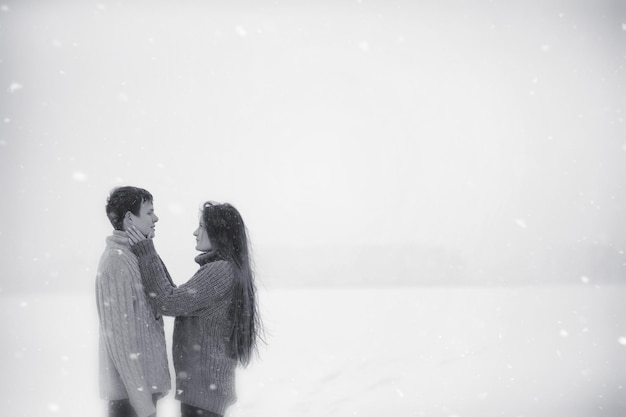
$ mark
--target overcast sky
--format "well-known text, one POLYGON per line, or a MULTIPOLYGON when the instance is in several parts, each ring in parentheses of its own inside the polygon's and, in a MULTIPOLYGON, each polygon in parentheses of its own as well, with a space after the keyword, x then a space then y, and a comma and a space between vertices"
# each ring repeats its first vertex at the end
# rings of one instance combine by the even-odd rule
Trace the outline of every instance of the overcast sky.
POLYGON ((10 290, 13 279, 51 286, 63 278, 68 261, 90 280, 110 227, 103 210, 109 190, 118 185, 140 185, 153 193, 159 221, 157 245, 165 259, 180 265, 182 274, 195 270, 192 232, 196 226, 199 205, 205 200, 229 201, 241 210, 263 262, 290 262, 268 248, 402 243, 441 246, 457 252, 477 270, 499 259, 573 245, 598 244, 616 253, 626 249, 626 149, 625 114, 626 8, 623 1, 360 1, 212 1, 153 2, 9 1, 0 4, 0 161, 2 262, 10 267, 0 286, 10 290))

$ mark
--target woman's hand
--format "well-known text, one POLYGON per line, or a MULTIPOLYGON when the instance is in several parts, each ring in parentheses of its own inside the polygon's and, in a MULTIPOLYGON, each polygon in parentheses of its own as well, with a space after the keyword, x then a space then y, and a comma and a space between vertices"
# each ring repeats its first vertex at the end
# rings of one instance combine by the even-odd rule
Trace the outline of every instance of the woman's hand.
POLYGON ((126 231, 126 233, 129 239, 131 245, 137 244, 139 242, 148 239, 148 238, 143 235, 135 226, 130 226, 126 231))

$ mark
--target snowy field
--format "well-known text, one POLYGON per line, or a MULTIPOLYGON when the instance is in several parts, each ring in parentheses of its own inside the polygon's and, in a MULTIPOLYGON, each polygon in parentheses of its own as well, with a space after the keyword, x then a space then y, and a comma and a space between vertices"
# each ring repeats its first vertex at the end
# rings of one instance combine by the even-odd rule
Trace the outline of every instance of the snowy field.
MULTIPOLYGON (((409 287, 354 289, 271 289, 260 294, 268 335, 261 359, 239 373, 239 402, 228 412, 229 417, 320 416, 338 417, 351 416, 561 417, 626 416, 626 286, 581 286, 493 288, 430 288, 409 287)), ((97 397, 97 318, 92 294, 74 295, 4 295, 0 295, 2 372, 0 395, 2 415, 11 417, 80 416, 105 416, 103 404, 97 397)), ((159 416, 176 416, 177 403, 171 397, 159 403, 159 416)), ((167 333, 171 334, 172 320, 167 320, 167 333)))

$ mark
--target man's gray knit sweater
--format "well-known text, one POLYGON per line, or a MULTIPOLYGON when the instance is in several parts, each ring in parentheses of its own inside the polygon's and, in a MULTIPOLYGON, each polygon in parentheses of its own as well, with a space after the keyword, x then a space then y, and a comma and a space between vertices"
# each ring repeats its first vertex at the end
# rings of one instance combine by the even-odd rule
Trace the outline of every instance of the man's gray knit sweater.
POLYGON ((176 398, 184 403, 223 415, 228 407, 236 401, 235 376, 237 361, 230 351, 229 342, 232 323, 229 312, 234 289, 234 274, 229 262, 212 259, 210 254, 202 254, 196 257, 196 262, 200 263, 200 268, 188 282, 177 287, 173 284, 168 271, 155 250, 152 239, 148 239, 131 246, 132 251, 137 255, 144 287, 153 303, 162 314, 176 317, 173 339, 173 357, 177 380, 176 398))
POLYGON ((100 391, 103 399, 113 400, 128 399, 139 417, 145 417, 155 413, 155 408, 152 401, 152 394, 166 395, 171 386, 162 316, 147 302, 141 279, 136 256, 131 252, 128 238, 123 231, 115 231, 106 240, 106 247, 100 259, 96 280, 96 296, 100 325, 100 391))

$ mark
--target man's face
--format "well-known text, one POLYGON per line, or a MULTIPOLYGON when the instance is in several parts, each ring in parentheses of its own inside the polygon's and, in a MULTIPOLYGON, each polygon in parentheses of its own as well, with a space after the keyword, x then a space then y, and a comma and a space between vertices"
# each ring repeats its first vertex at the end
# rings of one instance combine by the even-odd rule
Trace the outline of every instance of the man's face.
POLYGON ((153 237, 155 233, 155 224, 159 219, 154 212, 153 203, 145 201, 142 204, 140 209, 139 216, 135 216, 134 214, 130 213, 130 224, 136 227, 144 236, 149 237, 153 237))

